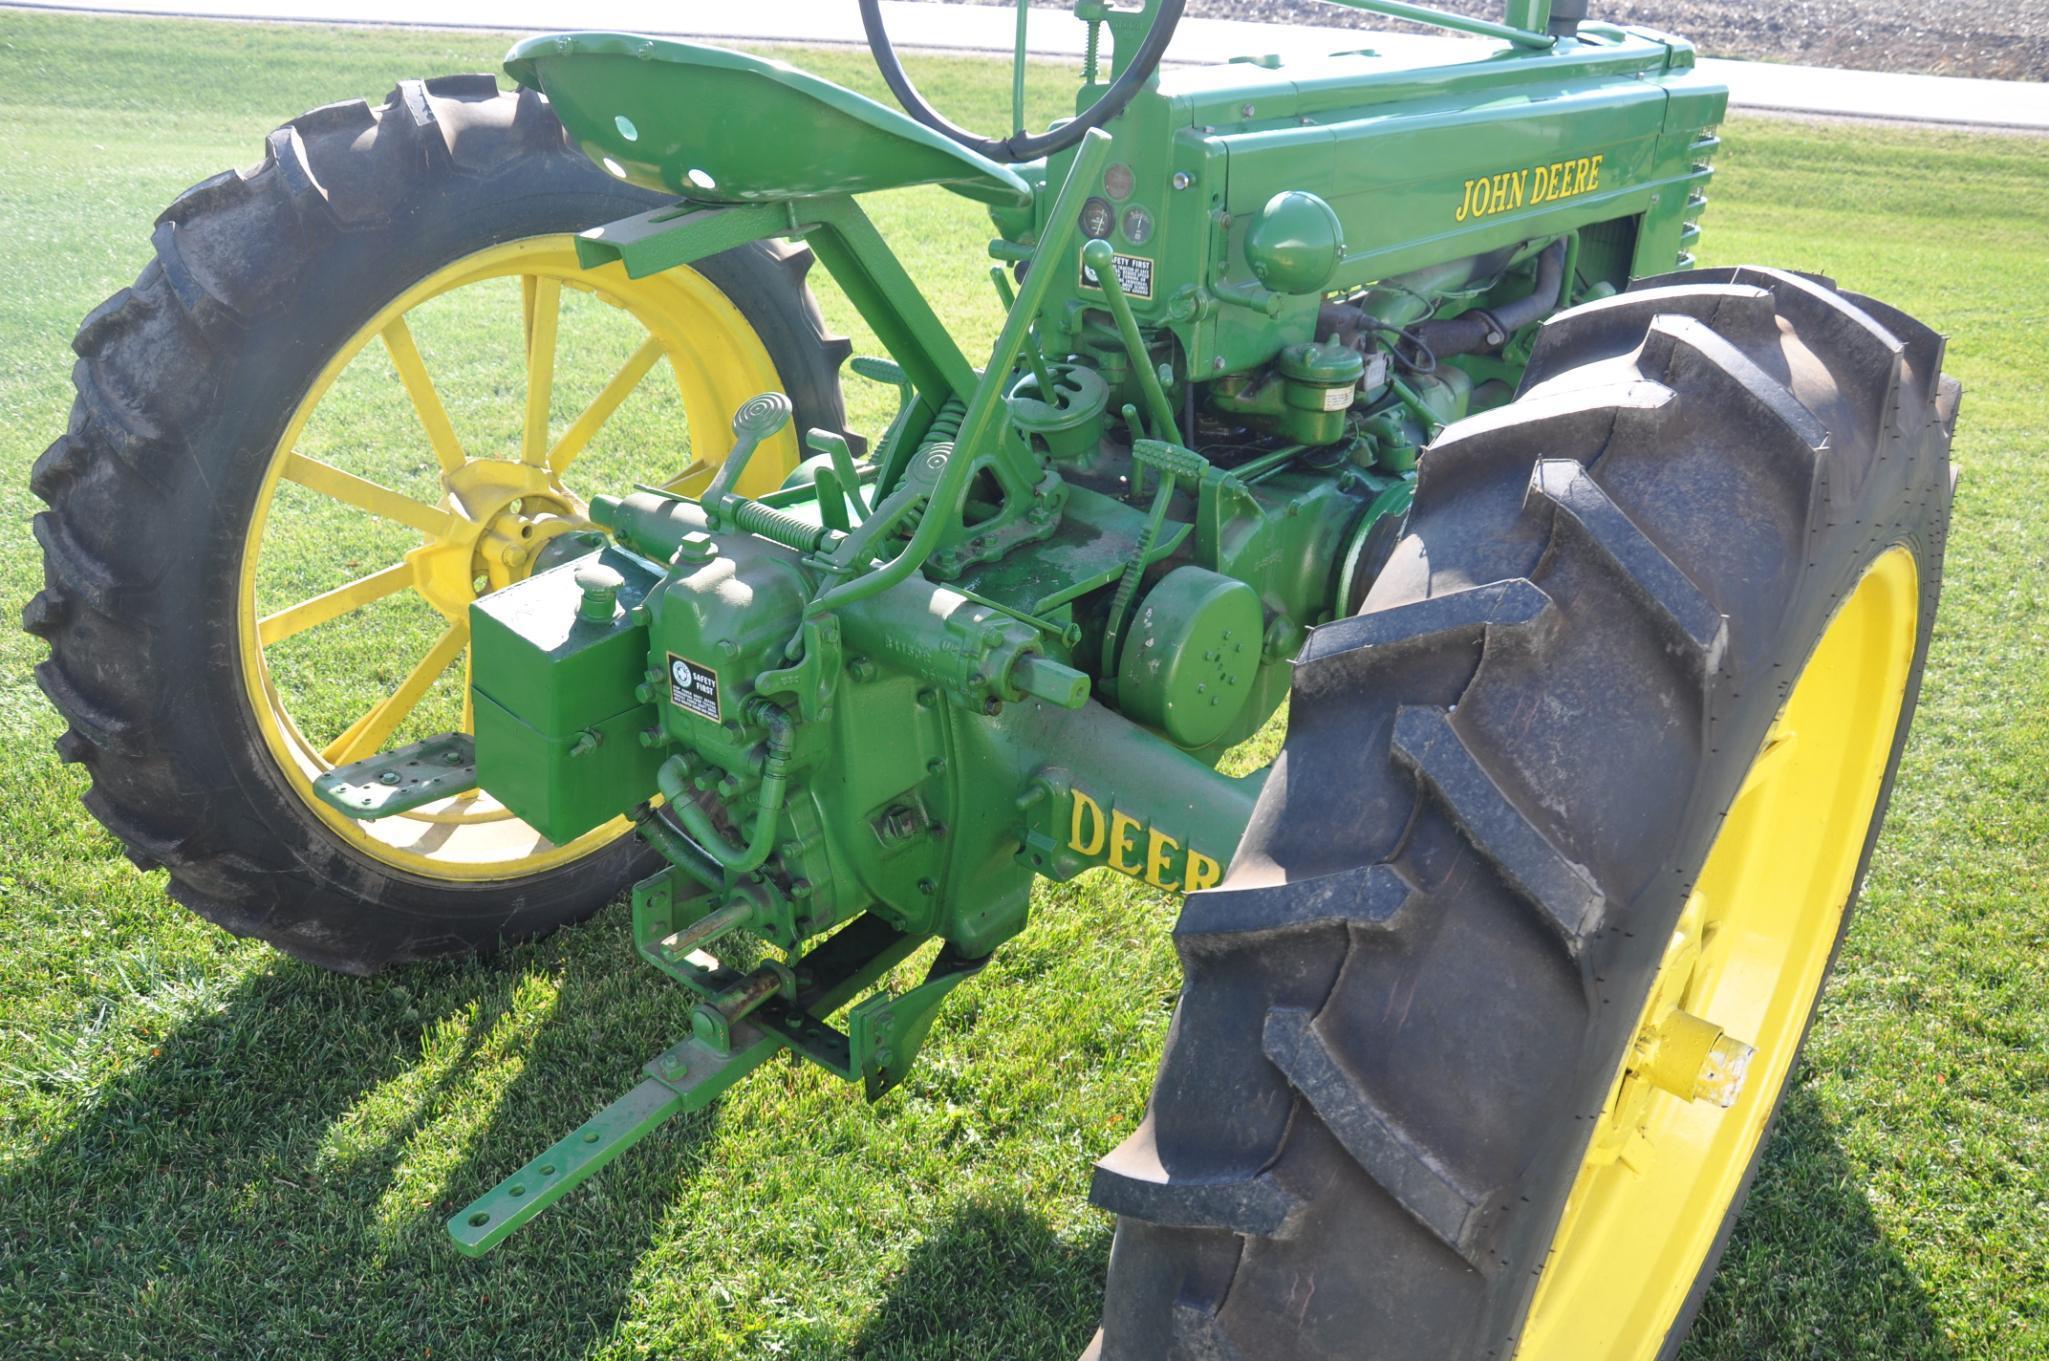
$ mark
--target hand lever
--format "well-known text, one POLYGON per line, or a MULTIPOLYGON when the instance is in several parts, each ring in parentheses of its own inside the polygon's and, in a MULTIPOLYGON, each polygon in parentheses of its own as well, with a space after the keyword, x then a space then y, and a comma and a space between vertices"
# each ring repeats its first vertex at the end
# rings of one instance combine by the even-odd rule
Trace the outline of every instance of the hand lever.
POLYGON ((872 509, 862 495, 858 473, 847 440, 840 433, 822 428, 813 428, 805 437, 806 446, 816 453, 823 453, 828 456, 846 500, 850 501, 855 523, 864 521, 872 509))
POLYGON ((1082 261, 1094 276, 1130 358, 1154 422, 1153 436, 1177 445, 1183 443, 1181 434, 1116 272, 1114 249, 1107 240, 1091 239, 1082 249, 1082 261))

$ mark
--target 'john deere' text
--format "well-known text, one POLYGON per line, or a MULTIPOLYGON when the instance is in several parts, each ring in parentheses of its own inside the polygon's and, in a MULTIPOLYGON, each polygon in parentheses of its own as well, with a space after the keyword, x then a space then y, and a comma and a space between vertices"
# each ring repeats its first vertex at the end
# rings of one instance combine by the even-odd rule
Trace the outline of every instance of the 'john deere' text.
POLYGON ((1597 154, 1464 181, 1462 200, 1455 214, 1455 221, 1463 222, 1598 191, 1604 156, 1597 154))

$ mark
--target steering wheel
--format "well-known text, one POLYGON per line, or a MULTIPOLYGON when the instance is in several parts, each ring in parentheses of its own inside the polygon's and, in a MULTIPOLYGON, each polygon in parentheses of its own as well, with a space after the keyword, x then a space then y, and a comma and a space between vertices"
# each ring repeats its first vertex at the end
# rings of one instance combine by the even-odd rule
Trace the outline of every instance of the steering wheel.
MULTIPOLYGON (((1102 95, 1084 113, 1044 133, 1030 134, 1021 130, 1004 139, 989 138, 958 126, 938 113, 924 100, 902 67, 881 16, 879 0, 857 0, 868 44, 882 77, 903 108, 913 119, 979 154, 1001 163, 1028 162, 1069 148, 1120 112, 1154 72, 1181 17, 1187 0, 1146 0, 1151 19, 1133 51, 1102 95)), ((1116 11, 1101 0, 1084 0, 1075 7, 1093 25, 1108 20, 1117 39, 1117 56, 1122 59, 1127 24, 1146 18, 1146 11, 1116 11)), ((1024 55, 1022 32, 1015 56, 1014 91, 1021 97, 1024 55)), ((1090 48, 1092 70, 1096 36, 1092 26, 1090 48)), ((1016 0, 1021 9, 1029 0, 1016 0)))

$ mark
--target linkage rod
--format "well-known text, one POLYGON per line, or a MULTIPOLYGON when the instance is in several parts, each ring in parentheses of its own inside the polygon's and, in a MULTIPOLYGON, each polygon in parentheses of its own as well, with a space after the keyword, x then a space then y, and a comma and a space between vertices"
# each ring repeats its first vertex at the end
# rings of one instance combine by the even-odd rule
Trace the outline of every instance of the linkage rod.
POLYGON ((1542 50, 1556 47, 1557 39, 1550 35, 1487 20, 1474 18, 1400 0, 1329 0, 1329 2, 1433 27, 1502 39, 1529 49, 1542 50))
POLYGON ((977 451, 987 447, 1003 408, 1003 395, 1038 311, 1067 257, 1076 231, 1081 204, 1103 173, 1113 143, 1109 135, 1093 128, 1083 137, 1068 175, 1053 206, 1046 231, 970 401, 954 445, 955 450, 928 497, 934 512, 923 517, 909 544, 885 566, 845 582, 819 596, 806 611, 812 617, 892 588, 918 570, 936 549, 946 529, 950 509, 961 504, 977 451))

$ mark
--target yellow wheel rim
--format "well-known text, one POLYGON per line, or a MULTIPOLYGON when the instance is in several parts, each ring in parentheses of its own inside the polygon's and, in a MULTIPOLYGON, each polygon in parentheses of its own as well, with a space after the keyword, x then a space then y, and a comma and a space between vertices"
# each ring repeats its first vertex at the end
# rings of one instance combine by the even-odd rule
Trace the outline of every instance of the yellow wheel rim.
POLYGON ((1656 1356, 1699 1273, 1765 1131, 1815 1004, 1851 892, 1895 737, 1917 639, 1919 577, 1910 551, 1897 547, 1877 559, 1832 619, 1746 775, 1654 978, 1633 1046, 1614 1082, 1567 1203, 1516 1358, 1521 1361, 1641 1361, 1656 1356))
MULTIPOLYGON (((547 539, 589 527, 575 484, 588 475, 594 490, 650 480, 689 493, 705 484, 730 447, 729 415, 751 396, 783 386, 768 352, 733 302, 704 276, 685 267, 634 281, 617 264, 586 272, 578 266, 572 236, 535 237, 484 249, 441 268, 395 297, 327 359, 292 415, 267 467, 245 539, 237 600, 242 681, 266 745, 295 794, 347 844, 384 863, 431 879, 471 882, 522 877, 590 854, 628 831, 624 818, 559 847, 475 789, 408 814, 362 823, 342 816, 312 794, 316 774, 410 739, 437 705, 447 727, 470 727, 466 680, 469 601, 524 576, 547 539), (666 360, 674 389, 644 380, 666 360)), ((755 493, 774 488, 798 460, 795 435, 785 430, 755 455, 740 488, 755 493)))

